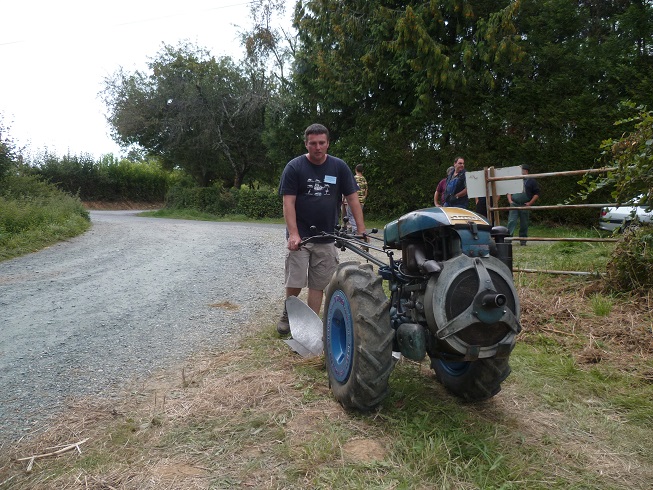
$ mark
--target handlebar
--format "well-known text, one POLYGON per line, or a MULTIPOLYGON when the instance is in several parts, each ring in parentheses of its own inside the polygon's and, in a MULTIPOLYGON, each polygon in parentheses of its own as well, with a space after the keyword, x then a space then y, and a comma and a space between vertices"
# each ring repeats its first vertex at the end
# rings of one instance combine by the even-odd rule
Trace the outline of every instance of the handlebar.
MULTIPOLYGON (((368 238, 372 238, 377 240, 381 240, 383 239, 370 235, 378 233, 378 228, 373 228, 368 232, 361 234, 351 234, 341 230, 340 226, 336 226, 334 233, 328 233, 324 231, 312 236, 304 238, 300 241, 299 246, 300 247, 318 238, 332 238, 337 241, 340 240, 354 240, 361 241, 362 246, 368 246, 368 242, 362 242, 368 238)), ((317 232, 316 226, 311 226, 309 230, 313 233, 317 232)))
MULTIPOLYGON (((386 267, 389 265, 369 253, 369 248, 387 254, 392 263, 392 252, 385 249, 374 246, 364 240, 371 238, 378 240, 383 240, 370 234, 378 233, 378 229, 374 228, 367 232, 359 235, 348 233, 342 230, 340 226, 336 226, 334 233, 328 233, 323 231, 313 236, 302 239, 299 244, 300 247, 319 238, 333 238, 336 246, 343 250, 347 249, 357 254, 380 267, 386 267)), ((316 232, 316 227, 311 227, 311 232, 316 232)))

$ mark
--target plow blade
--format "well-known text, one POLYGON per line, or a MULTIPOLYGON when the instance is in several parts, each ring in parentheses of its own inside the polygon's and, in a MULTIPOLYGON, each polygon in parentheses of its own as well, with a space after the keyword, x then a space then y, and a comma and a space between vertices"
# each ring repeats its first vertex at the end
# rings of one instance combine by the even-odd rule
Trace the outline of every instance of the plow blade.
POLYGON ((311 357, 321 355, 323 351, 323 340, 322 342, 323 330, 322 321, 316 313, 302 301, 293 295, 286 299, 286 307, 288 314, 292 338, 285 341, 290 347, 294 351, 303 357, 311 357))

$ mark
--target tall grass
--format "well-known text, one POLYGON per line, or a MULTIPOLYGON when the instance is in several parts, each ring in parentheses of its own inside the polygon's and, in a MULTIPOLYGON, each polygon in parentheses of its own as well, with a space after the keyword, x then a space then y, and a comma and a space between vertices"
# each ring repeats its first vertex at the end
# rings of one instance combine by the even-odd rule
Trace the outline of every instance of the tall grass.
POLYGON ((78 198, 60 191, 50 184, 45 183, 32 176, 10 176, 3 181, 3 190, 0 196, 0 261, 36 251, 64 239, 78 235, 88 229, 90 225, 89 215, 78 198))

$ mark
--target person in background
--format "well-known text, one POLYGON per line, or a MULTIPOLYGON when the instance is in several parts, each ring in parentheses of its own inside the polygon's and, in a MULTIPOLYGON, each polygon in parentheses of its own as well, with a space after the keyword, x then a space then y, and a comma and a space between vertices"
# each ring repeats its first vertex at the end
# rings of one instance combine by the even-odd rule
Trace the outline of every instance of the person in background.
MULTIPOLYGON (((332 234, 338 221, 338 210, 343 194, 352 212, 360 235, 365 233, 363 214, 358 196, 358 187, 351 171, 344 161, 327 154, 330 142, 328 129, 320 124, 312 124, 305 130, 304 141, 307 153, 291 160, 283 170, 278 193, 283 196, 283 213, 286 226, 287 248, 285 262, 285 288, 286 298, 299 295, 303 287, 308 287, 307 305, 319 316, 323 298, 323 292, 334 274, 339 260, 338 250, 334 245, 334 240, 329 238, 318 238, 299 247, 302 239, 320 234, 323 230, 332 234)), ((280 335, 289 334, 290 328, 285 302, 283 312, 277 324, 277 330, 280 335)))
MULTIPOLYGON (((436 207, 440 207, 444 205, 444 194, 446 186, 447 177, 441 179, 436 188, 434 195, 434 204, 436 207)), ((447 176, 454 170, 454 166, 449 166, 446 172, 446 176, 447 176)))
MULTIPOLYGON (((361 206, 361 210, 365 211, 364 210, 364 206, 368 193, 368 185, 366 180, 363 174, 363 164, 358 164, 355 168, 355 179, 358 186, 358 198, 361 206)), ((352 233, 357 234, 357 225, 355 220, 351 209, 343 200, 343 204, 346 208, 346 215, 348 219, 348 223, 351 229, 352 233)))
POLYGON ((458 207, 467 209, 469 205, 469 200, 467 196, 466 176, 465 167, 465 160, 461 157, 456 157, 454 160, 454 170, 448 174, 446 182, 444 197, 444 206, 451 207, 458 207))
MULTIPOLYGON (((528 178, 524 180, 524 192, 513 194, 507 194, 508 201, 511 207, 520 206, 532 206, 539 198, 541 192, 539 185, 535 179, 528 178)), ((530 210, 510 210, 509 212, 507 228, 510 236, 513 236, 518 219, 520 224, 519 233, 519 237, 528 237, 528 231, 530 210)), ((522 175, 528 175, 530 169, 529 165, 525 164, 521 166, 522 175)), ((520 241, 520 246, 524 246, 528 243, 525 241, 520 241)))

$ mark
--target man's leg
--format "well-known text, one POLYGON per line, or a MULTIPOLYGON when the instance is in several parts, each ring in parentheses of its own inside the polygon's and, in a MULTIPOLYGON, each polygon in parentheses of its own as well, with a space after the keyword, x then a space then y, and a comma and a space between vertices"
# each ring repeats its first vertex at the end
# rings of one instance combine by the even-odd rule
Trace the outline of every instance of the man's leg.
POLYGON ((516 227, 517 222, 519 215, 517 210, 510 210, 509 213, 507 227, 509 236, 513 236, 514 231, 516 227))
POLYGON ((321 308, 323 297, 323 290, 312 289, 310 287, 308 290, 307 305, 319 316, 321 308))
POLYGON ((326 244, 314 244, 311 250, 311 257, 308 272, 308 295, 307 304, 315 313, 319 315, 323 299, 323 292, 328 285, 338 265, 338 249, 331 243, 326 244))
MULTIPOLYGON (((296 251, 286 251, 285 269, 285 285, 286 299, 291 296, 297 296, 301 293, 302 287, 295 287, 298 285, 306 286, 306 271, 308 267, 309 259, 309 252, 303 248, 296 251)), ((288 316, 284 300, 284 308, 280 319, 277 324, 277 331, 281 336, 290 333, 290 328, 288 316)))
POLYGON ((347 205, 346 208, 347 209, 348 227, 351 228, 352 233, 356 233, 357 231, 357 227, 353 214, 349 205, 347 205))

